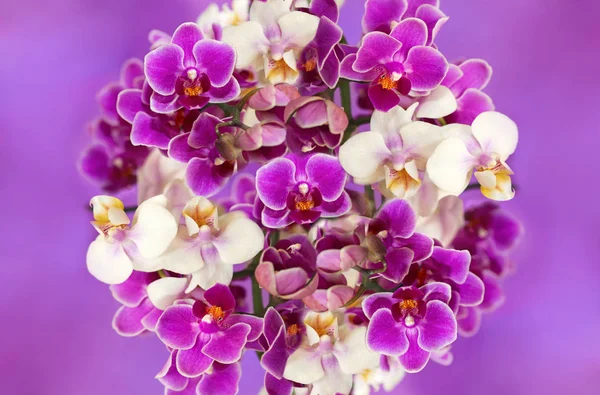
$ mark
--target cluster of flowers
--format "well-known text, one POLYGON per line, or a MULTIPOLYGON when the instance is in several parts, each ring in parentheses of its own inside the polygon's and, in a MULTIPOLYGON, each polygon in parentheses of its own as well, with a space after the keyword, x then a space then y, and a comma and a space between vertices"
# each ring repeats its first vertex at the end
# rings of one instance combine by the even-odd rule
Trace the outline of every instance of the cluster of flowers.
POLYGON ((459 336, 470 337, 479 329, 482 313, 493 311, 504 302, 501 281, 511 270, 508 255, 522 231, 519 223, 490 202, 465 208, 459 194, 475 185, 489 200, 508 200, 514 196, 507 160, 517 147, 517 125, 494 109, 492 101, 482 90, 491 78, 491 67, 479 58, 450 65, 434 43, 447 18, 436 0, 366 0, 362 26, 364 34, 357 46, 348 45, 338 24, 340 0, 234 0, 232 5, 211 5, 196 23, 182 23, 171 36, 158 30, 149 34, 151 49, 143 61, 132 59, 124 64, 119 82, 108 85, 97 96, 103 113, 92 128, 95 143, 83 154, 81 171, 107 191, 119 191, 136 185, 139 205, 131 218, 121 200, 104 194, 91 200, 97 238, 89 247, 86 263, 91 274, 108 285, 121 305, 112 322, 117 333, 129 337, 153 331, 171 353, 157 376, 168 394, 235 394, 239 391, 240 360, 245 350, 255 350, 265 371, 264 391, 269 394, 366 394, 379 389, 391 390, 407 372, 420 372, 430 360, 447 366, 453 358, 450 348, 459 336))

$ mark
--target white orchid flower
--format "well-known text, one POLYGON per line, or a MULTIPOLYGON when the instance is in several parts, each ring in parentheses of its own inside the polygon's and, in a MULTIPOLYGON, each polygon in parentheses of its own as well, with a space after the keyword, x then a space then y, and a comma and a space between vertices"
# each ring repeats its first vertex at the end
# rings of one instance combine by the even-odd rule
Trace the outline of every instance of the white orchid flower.
POLYGON ((418 121, 413 121, 414 112, 418 105, 417 102, 406 110, 398 106, 387 112, 374 111, 371 121, 371 131, 359 133, 352 137, 340 148, 339 157, 342 167, 354 178, 356 183, 366 185, 385 180, 385 186, 393 195, 399 198, 408 198, 415 195, 420 188, 427 161, 434 149, 443 139, 444 129, 435 125, 418 121))
POLYGON ((451 136, 438 145, 427 164, 427 173, 435 185, 453 195, 458 195, 464 191, 473 173, 481 186, 481 193, 490 199, 503 201, 512 199, 514 195, 511 179, 512 171, 506 162, 510 156, 515 151, 518 141, 518 129, 515 123, 509 118, 501 113, 491 111, 480 114, 473 122, 472 126, 456 124, 450 125, 451 136))
POLYGON ((323 395, 334 395, 338 393, 349 393, 353 383, 353 375, 377 366, 379 362, 379 355, 369 350, 365 343, 366 327, 352 327, 348 324, 339 326, 337 316, 330 312, 321 313, 309 312, 305 318, 306 332, 303 336, 301 346, 291 354, 286 364, 283 377, 292 381, 303 384, 312 384, 312 393, 323 395))
POLYGON ((91 222, 100 235, 89 246, 86 257, 88 270, 95 277, 106 284, 119 284, 128 279, 132 272, 136 261, 142 262, 147 259, 153 259, 161 255, 169 246, 177 234, 177 223, 175 219, 166 207, 166 197, 159 195, 142 203, 137 210, 131 222, 124 210, 124 205, 119 199, 108 196, 96 196, 91 201, 95 221, 91 222))
POLYGON ((294 83, 299 75, 297 61, 302 50, 315 36, 319 22, 319 18, 304 12, 290 10, 291 1, 267 0, 266 2, 254 1, 250 8, 249 21, 225 28, 223 32, 223 41, 235 46, 237 54, 236 68, 241 69, 249 69, 259 73, 259 80, 275 84, 280 83, 294 83))
POLYGON ((228 285, 232 281, 233 271, 233 265, 244 263, 253 258, 264 246, 264 235, 258 225, 249 219, 241 212, 232 212, 219 217, 216 206, 205 197, 195 197, 188 202, 183 209, 182 220, 177 235, 165 253, 148 264, 145 269, 154 271, 162 269, 182 275, 191 275, 185 291, 190 293, 197 285, 206 290, 217 283, 228 285))

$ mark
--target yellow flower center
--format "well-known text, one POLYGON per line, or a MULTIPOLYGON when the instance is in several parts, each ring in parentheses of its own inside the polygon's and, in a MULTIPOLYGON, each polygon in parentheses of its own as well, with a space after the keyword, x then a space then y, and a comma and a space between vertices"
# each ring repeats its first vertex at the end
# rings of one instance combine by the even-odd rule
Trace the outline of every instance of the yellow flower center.
POLYGON ((224 313, 221 307, 217 306, 211 306, 206 308, 207 315, 208 313, 214 321, 219 321, 223 319, 225 314, 224 313))
POLYGON ((291 336, 295 335, 298 333, 299 329, 297 324, 291 324, 287 329, 287 334, 291 336))
POLYGON ((304 211, 308 211, 314 208, 314 203, 311 198, 307 200, 301 200, 296 202, 295 206, 297 210, 304 211))
POLYGON ((202 87, 199 85, 192 85, 194 86, 189 86, 184 88, 184 93, 186 96, 195 97, 201 95, 203 92, 202 87))
POLYGON ((396 89, 398 85, 398 82, 393 80, 388 74, 385 74, 380 77, 380 81, 379 82, 383 89, 388 90, 396 89))
POLYGON ((313 71, 316 67, 316 61, 313 57, 303 64, 304 68, 307 72, 313 71))
POLYGON ((403 311, 410 310, 417 308, 418 304, 417 301, 410 299, 408 300, 402 300, 399 304, 400 307, 403 311))

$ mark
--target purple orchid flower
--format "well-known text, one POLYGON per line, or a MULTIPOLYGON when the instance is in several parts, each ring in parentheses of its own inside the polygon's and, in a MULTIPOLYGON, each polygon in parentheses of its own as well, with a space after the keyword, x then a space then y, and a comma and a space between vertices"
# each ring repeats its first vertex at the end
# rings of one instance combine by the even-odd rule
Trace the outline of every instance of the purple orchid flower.
POLYGON ((439 86, 446 74, 448 67, 447 61, 439 51, 426 45, 428 37, 427 26, 422 20, 414 18, 408 18, 399 23, 389 34, 381 32, 371 32, 365 35, 357 53, 348 55, 342 62, 341 69, 341 76, 354 81, 371 82, 368 93, 370 99, 377 110, 386 112, 400 103, 400 95, 407 95, 413 91, 423 95, 439 86))
POLYGON ((156 377, 165 387, 165 395, 208 395, 212 394, 233 395, 237 394, 239 390, 239 381, 241 377, 241 367, 240 363, 227 364, 213 363, 210 370, 198 377, 194 378, 189 378, 180 374, 176 367, 176 363, 178 351, 173 349, 168 360, 156 377))
POLYGON ((144 82, 144 77, 143 64, 141 60, 134 58, 130 58, 122 65, 119 81, 109 83, 98 92, 96 99, 100 107, 102 118, 111 125, 117 125, 121 121, 117 110, 117 99, 120 92, 126 89, 135 88, 140 89, 144 82))
POLYGON ((329 88, 334 89, 339 81, 340 75, 341 59, 345 58, 343 48, 339 44, 343 35, 343 31, 336 23, 326 16, 322 16, 319 23, 315 37, 305 48, 301 55, 298 68, 302 71, 298 85, 304 95, 313 95, 329 88))
POLYGON ((345 214, 351 209, 351 202, 349 196, 344 189, 347 180, 347 176, 336 157, 318 153, 313 155, 300 155, 292 154, 282 158, 275 159, 258 170, 256 182, 258 195, 265 207, 262 213, 262 223, 269 228, 282 228, 293 223, 304 224, 313 223, 321 217, 337 217, 345 214))
POLYGON ((144 162, 150 151, 145 147, 134 147, 129 140, 131 132, 131 126, 121 122, 116 126, 108 123, 101 118, 91 123, 89 129, 93 142, 84 152, 79 164, 81 173, 105 191, 112 192, 122 190, 135 184, 137 180, 137 172, 144 162))
POLYGON ((183 108, 167 114, 158 114, 151 110, 151 97, 153 92, 149 84, 146 81, 141 89, 125 89, 119 93, 117 103, 117 110, 121 118, 132 125, 131 135, 130 139, 132 144, 136 146, 140 145, 158 148, 162 150, 166 150, 171 139, 183 132, 181 131, 189 132, 194 121, 198 118, 199 112, 195 110, 190 111, 183 108))
POLYGON ((148 83, 154 91, 151 97, 150 104, 153 111, 159 113, 170 113, 183 107, 187 109, 198 109, 209 103, 224 103, 234 99, 240 94, 240 87, 233 75, 236 59, 236 54, 234 49, 231 45, 211 39, 205 39, 199 27, 194 23, 183 23, 174 33, 170 44, 160 46, 146 55, 145 60, 145 72, 148 83))
POLYGON ((289 148, 293 152, 305 152, 320 148, 327 150, 334 149, 340 145, 345 131, 349 123, 348 118, 343 109, 330 100, 315 96, 310 97, 306 96, 302 96, 290 102, 285 109, 284 119, 288 125, 287 139, 289 148))
MULTIPOLYGON (((378 245, 385 248, 385 270, 381 273, 382 277, 395 283, 400 283, 409 272, 412 263, 422 261, 431 256, 433 249, 433 241, 424 234, 415 233, 416 221, 416 214, 407 201, 398 199, 394 199, 387 202, 372 221, 368 225, 366 236, 376 236, 369 243, 373 245, 378 245)), ((370 265, 370 269, 381 265, 370 265)))
POLYGON ((130 337, 136 336, 148 331, 155 332, 157 322, 163 311, 155 307, 148 297, 147 287, 153 282, 159 279, 158 273, 146 273, 134 271, 132 275, 123 283, 110 286, 111 293, 115 299, 123 305, 117 311, 114 316, 112 325, 116 332, 121 336, 130 337))
POLYGON ((194 123, 190 132, 181 134, 170 140, 168 151, 169 156, 181 162, 188 163, 186 174, 186 181, 188 185, 197 195, 210 197, 220 191, 231 176, 246 165, 246 160, 235 144, 238 135, 243 130, 233 127, 223 127, 219 129, 219 136, 217 136, 217 126, 224 121, 209 113, 203 112, 194 123))
POLYGON ((266 370, 265 379, 265 389, 269 395, 291 395, 293 390, 293 383, 283 378, 285 368, 287 360, 292 353, 299 347, 305 329, 303 323, 303 313, 297 309, 292 305, 285 304, 277 306, 278 310, 272 307, 269 308, 265 314, 264 321, 263 332, 267 345, 266 350, 261 359, 261 366, 266 370))
POLYGON ((457 102, 457 110, 445 118, 448 123, 457 123, 471 125, 477 116, 484 112, 496 110, 491 98, 486 94, 481 91, 489 84, 492 74, 492 69, 488 63, 481 59, 470 59, 457 65, 451 64, 442 85, 448 87, 455 97, 457 102))
POLYGON ((156 329, 157 336, 169 347, 177 351, 175 362, 178 371, 181 375, 191 378, 197 377, 208 371, 215 361, 222 364, 233 364, 241 358, 242 351, 248 342, 252 342, 258 339, 262 331, 262 319, 251 315, 234 314, 235 299, 228 287, 221 284, 217 284, 204 293, 204 301, 196 301, 193 305, 187 304, 175 305, 167 308, 159 320, 156 329))
POLYGON ((396 24, 403 20, 416 17, 426 23, 428 30, 428 38, 427 45, 431 45, 440 30, 449 18, 439 9, 439 0, 368 0, 365 4, 365 14, 362 21, 363 31, 366 33, 374 31, 380 31, 388 34, 396 24))
POLYGON ((420 263, 412 266, 410 272, 404 280, 404 284, 412 284, 416 286, 422 286, 427 283, 434 282, 444 282, 450 285, 452 289, 451 299, 449 305, 455 314, 461 306, 471 307, 480 305, 484 298, 484 284, 478 276, 469 271, 471 263, 471 256, 469 252, 465 250, 462 251, 444 248, 436 241, 431 257, 420 263))
POLYGON ((407 372, 419 372, 424 368, 433 352, 443 349, 455 341, 457 337, 457 325, 455 316, 447 304, 450 299, 451 290, 449 285, 442 283, 431 283, 420 288, 412 287, 403 287, 393 293, 377 293, 366 298, 363 302, 362 306, 366 315, 370 320, 366 335, 367 346, 373 351, 386 355, 396 357, 407 372))
POLYGON ((316 290, 319 280, 316 269, 317 252, 305 235, 293 235, 288 238, 281 240, 273 247, 269 247, 263 252, 260 263, 256 269, 255 274, 258 283, 272 295, 286 299, 301 299, 310 295, 316 290))

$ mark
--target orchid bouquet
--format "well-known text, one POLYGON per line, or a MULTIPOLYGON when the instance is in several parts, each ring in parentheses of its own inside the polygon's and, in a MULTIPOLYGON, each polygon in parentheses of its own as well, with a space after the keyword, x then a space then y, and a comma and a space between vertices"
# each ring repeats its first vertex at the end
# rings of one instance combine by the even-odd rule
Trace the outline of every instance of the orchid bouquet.
POLYGON ((100 195, 91 200, 97 237, 88 248, 87 266, 92 276, 109 285, 114 298, 122 304, 114 316, 113 328, 124 337, 154 332, 170 353, 156 377, 165 387, 165 394, 238 394, 241 358, 246 350, 255 350, 265 371, 264 392, 271 395, 306 394, 369 394, 371 390, 392 390, 407 372, 418 373, 431 361, 447 366, 454 359, 450 348, 459 335, 469 337, 478 331, 482 314, 496 310, 504 300, 500 281, 513 269, 507 256, 523 231, 519 223, 492 202, 465 206, 459 195, 476 187, 489 200, 504 201, 514 197, 508 160, 516 148, 519 133, 513 121, 495 110, 491 97, 482 92, 491 77, 491 67, 481 58, 449 64, 434 42, 447 19, 436 0, 366 0, 362 23, 363 35, 358 45, 349 45, 338 23, 340 0, 235 0, 229 5, 208 7, 195 23, 184 23, 171 34, 155 30, 149 33, 150 50, 143 60, 131 59, 124 63, 119 81, 109 84, 97 94, 101 112, 90 128, 94 141, 82 156, 81 171, 104 190, 117 193, 136 185, 138 206, 129 209, 116 197, 100 195))

